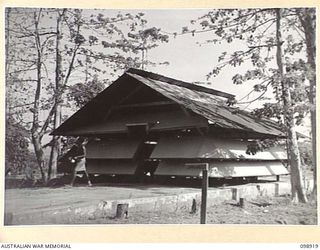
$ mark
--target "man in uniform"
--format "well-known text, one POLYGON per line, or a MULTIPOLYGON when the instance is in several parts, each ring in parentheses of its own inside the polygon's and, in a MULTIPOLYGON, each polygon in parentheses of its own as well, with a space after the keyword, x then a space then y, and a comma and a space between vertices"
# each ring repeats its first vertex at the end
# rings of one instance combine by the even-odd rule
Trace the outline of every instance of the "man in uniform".
POLYGON ((88 184, 88 186, 92 186, 92 184, 89 178, 89 176, 86 170, 86 160, 85 155, 86 157, 86 151, 85 146, 88 142, 87 138, 83 140, 79 140, 77 143, 78 149, 78 155, 75 156, 71 158, 71 162, 74 163, 75 163, 75 165, 73 173, 73 177, 71 182, 71 186, 73 186, 77 175, 77 172, 84 172, 85 177, 86 176, 88 184))

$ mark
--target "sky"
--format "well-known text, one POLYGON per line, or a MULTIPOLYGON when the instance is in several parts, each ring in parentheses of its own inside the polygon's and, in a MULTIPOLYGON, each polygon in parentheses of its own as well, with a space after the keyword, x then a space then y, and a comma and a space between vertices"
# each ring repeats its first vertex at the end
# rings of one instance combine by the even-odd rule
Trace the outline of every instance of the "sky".
MULTIPOLYGON (((170 39, 168 43, 160 44, 157 48, 153 49, 148 52, 148 59, 152 61, 159 62, 168 61, 170 65, 159 65, 155 67, 150 66, 146 70, 180 80, 188 82, 210 82, 210 85, 205 84, 204 87, 212 88, 235 95, 237 100, 242 99, 243 103, 254 99, 261 93, 253 93, 247 96, 257 82, 252 81, 239 85, 233 84, 232 77, 237 73, 242 74, 252 67, 251 63, 244 63, 239 67, 228 66, 222 70, 218 76, 207 79, 207 75, 218 63, 218 58, 223 51, 231 53, 236 50, 246 50, 246 44, 238 41, 231 43, 198 45, 205 41, 213 38, 211 33, 207 33, 200 33, 193 36, 189 34, 174 37, 170 35, 170 39)), ((136 10, 131 12, 141 12, 145 13, 145 17, 148 21, 147 25, 151 27, 154 26, 160 28, 165 32, 172 33, 176 32, 181 33, 182 27, 191 25, 190 21, 198 18, 208 13, 209 9, 181 9, 159 10, 136 10)), ((310 119, 307 117, 302 125, 296 128, 300 132, 309 135, 310 131, 310 119)), ((250 104, 239 105, 240 108, 244 108, 249 111, 255 108, 260 108, 266 101, 256 101, 250 104)), ((264 97, 270 98, 270 102, 274 101, 271 87, 264 97)), ((118 12, 117 10, 112 11, 108 10, 109 13, 118 12)), ((277 67, 274 61, 273 68, 277 67)))
MULTIPOLYGON (((198 44, 213 38, 211 33, 201 33, 194 36, 187 34, 174 37, 170 35, 168 43, 161 43, 158 47, 148 51, 148 60, 155 62, 161 62, 168 61, 169 65, 148 66, 146 70, 180 80, 188 82, 211 82, 202 86, 230 93, 235 95, 237 100, 241 99, 249 93, 257 82, 245 83, 241 85, 234 85, 231 78, 236 74, 246 72, 252 64, 245 63, 240 67, 235 67, 229 66, 223 69, 217 77, 213 77, 208 80, 206 76, 218 63, 218 58, 222 52, 226 51, 230 53, 236 50, 246 50, 246 45, 237 41, 232 43, 212 44, 198 44)), ((144 17, 148 22, 146 27, 155 27, 159 28, 166 33, 181 33, 182 27, 191 25, 190 21, 198 18, 209 12, 209 9, 156 9, 118 10, 94 10, 95 13, 103 12, 105 16, 115 17, 118 13, 137 13, 141 12, 146 13, 144 17)), ((250 110, 261 106, 264 101, 261 101, 246 105, 240 107, 250 110)), ((75 72, 72 77, 74 82, 79 82, 79 76, 84 72, 75 72)), ((255 98, 258 94, 254 93, 242 101, 249 101, 255 98)), ((94 11, 87 8, 84 12, 89 15, 94 11)), ((271 90, 267 94, 268 97, 272 97, 271 90)), ((53 22, 49 18, 47 22, 53 22)), ((43 118, 47 115, 43 113, 43 118)))
MULTIPOLYGON (((200 33, 193 36, 189 34, 174 37, 169 35, 169 43, 161 43, 158 47, 148 51, 148 60, 156 62, 161 62, 168 61, 169 65, 148 66, 146 70, 180 80, 188 82, 211 82, 202 86, 226 92, 235 95, 237 100, 248 101, 255 99, 260 93, 253 93, 247 96, 257 82, 247 82, 241 85, 237 85, 233 84, 232 78, 236 73, 243 74, 252 66, 250 63, 244 63, 239 67, 228 66, 222 70, 218 76, 207 79, 207 75, 218 63, 218 58, 223 51, 230 53, 236 50, 245 50, 247 47, 245 43, 237 41, 232 43, 212 44, 203 44, 204 41, 213 38, 211 33, 200 33)), ((136 10, 104 10, 105 15, 115 16, 118 12, 127 13, 137 13, 141 12, 145 13, 144 18, 148 21, 147 27, 155 27, 159 28, 166 33, 181 33, 183 26, 191 26, 191 20, 195 20, 200 17, 206 14, 211 9, 138 9, 136 10)), ((250 104, 240 105, 240 108, 244 108, 249 111, 261 107, 265 101, 256 101, 250 104)), ((307 135, 310 133, 310 126, 309 119, 305 119, 305 122, 297 130, 307 135)), ((265 96, 269 98, 273 101, 272 89, 269 89, 265 96)), ((275 61, 272 67, 276 67, 275 61)))
MULTIPOLYGON (((239 67, 226 66, 218 76, 207 79, 207 75, 218 63, 218 57, 225 51, 230 53, 236 50, 244 50, 248 48, 244 42, 235 41, 230 44, 226 43, 218 44, 203 44, 206 40, 214 38, 212 33, 200 33, 193 36, 189 34, 175 36, 169 35, 169 43, 159 43, 158 47, 148 50, 148 60, 154 62, 169 62, 169 65, 156 65, 158 66, 147 65, 146 70, 176 79, 188 82, 203 82, 205 87, 211 88, 229 93, 235 95, 237 100, 241 99, 251 92, 253 85, 258 82, 247 82, 242 85, 234 85, 231 78, 236 74, 245 72, 251 67, 251 64, 245 63, 239 67)), ((88 17, 93 13, 103 13, 105 17, 115 17, 119 12, 123 14, 127 13, 136 14, 141 12, 145 14, 143 18, 147 20, 146 28, 155 27, 160 28, 164 34, 177 32, 181 33, 182 27, 191 26, 191 20, 194 20, 208 13, 211 9, 140 9, 132 10, 128 9, 124 10, 111 9, 84 9, 83 14, 88 17)), ((71 84, 80 82, 84 80, 84 72, 75 69, 70 78, 71 84)), ((257 101, 249 105, 239 106, 249 110, 262 106, 265 101, 257 101)), ((44 26, 51 27, 55 26, 54 20, 44 17, 42 20, 44 26)), ((249 101, 256 98, 259 93, 253 93, 243 101, 249 101)), ((112 81, 116 79, 107 74, 99 76, 103 79, 107 78, 112 81)), ((100 44, 97 48, 101 49, 101 52, 107 53, 112 52, 104 48, 100 44)), ((48 69, 49 73, 54 75, 54 67, 48 69)), ((101 37, 93 32, 101 40, 109 38, 101 37)), ((272 97, 271 90, 265 96, 272 97)))
MULTIPOLYGON (((211 33, 201 33, 193 36, 191 34, 179 35, 175 37, 169 36, 169 43, 161 43, 158 47, 148 51, 148 60, 156 62, 161 62, 168 61, 170 65, 157 65, 156 67, 150 66, 146 68, 146 70, 180 80, 188 82, 211 82, 202 86, 212 88, 232 94, 236 95, 236 99, 240 99, 248 94, 252 90, 253 82, 242 85, 234 85, 231 78, 238 73, 243 73, 247 70, 249 65, 245 65, 235 68, 231 66, 226 67, 217 77, 213 77, 207 80, 207 74, 217 65, 220 54, 225 51, 231 52, 236 49, 237 50, 246 49, 245 43, 235 42, 231 44, 198 44, 213 38, 211 33)), ((190 21, 198 18, 209 12, 209 9, 181 9, 159 10, 145 10, 125 10, 134 13, 141 12, 145 13, 144 19, 148 20, 147 26, 160 28, 162 32, 175 33, 173 32, 181 33, 183 26, 190 26, 190 21)), ((247 109, 252 109, 261 106, 261 102, 257 102, 250 105, 247 109)), ((112 16, 118 12, 118 10, 108 10, 103 12, 112 16)), ((256 94, 252 94, 246 101, 253 99, 256 94)))

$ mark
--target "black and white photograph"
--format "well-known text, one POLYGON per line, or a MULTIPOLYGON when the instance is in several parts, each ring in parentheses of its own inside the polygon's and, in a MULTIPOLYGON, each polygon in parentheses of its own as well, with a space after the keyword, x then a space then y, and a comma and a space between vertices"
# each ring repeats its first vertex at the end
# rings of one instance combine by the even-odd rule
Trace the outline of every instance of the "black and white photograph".
POLYGON ((4 211, 2 215, 5 226, 137 224, 286 225, 317 225, 316 86, 316 8, 309 7, 271 8, 98 9, 80 8, 17 7, 12 6, 4 8, 5 46, 5 126, 4 211))

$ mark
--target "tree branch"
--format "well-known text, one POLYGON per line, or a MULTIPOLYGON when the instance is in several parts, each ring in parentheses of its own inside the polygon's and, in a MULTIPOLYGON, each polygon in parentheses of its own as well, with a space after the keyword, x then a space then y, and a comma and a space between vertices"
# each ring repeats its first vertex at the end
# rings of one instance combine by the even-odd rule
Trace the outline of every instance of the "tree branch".
POLYGON ((250 104, 254 102, 255 101, 259 100, 267 91, 267 87, 271 84, 272 81, 269 81, 265 87, 266 87, 266 89, 256 98, 252 100, 245 102, 239 102, 236 104, 250 104))
MULTIPOLYGON (((249 97, 250 94, 256 91, 254 90, 253 88, 250 92, 240 99, 237 101, 240 101, 247 97, 249 97)), ((271 80, 269 78, 265 80, 260 83, 260 85, 265 83, 266 81, 271 80)))
POLYGON ((70 64, 69 65, 67 73, 65 78, 64 85, 66 85, 68 81, 72 71, 74 63, 77 53, 78 49, 79 49, 80 45, 76 45, 73 51, 73 53, 70 64))
MULTIPOLYGON (((34 33, 29 33, 31 34, 27 34, 22 36, 17 36, 17 38, 22 39, 20 38, 32 37, 36 35, 34 33)), ((40 36, 50 35, 54 35, 57 33, 53 32, 43 32, 45 33, 42 33, 36 34, 40 36)))
POLYGON ((264 45, 250 46, 247 47, 251 49, 262 48, 268 48, 273 47, 278 45, 276 44, 266 44, 264 45))
POLYGON ((15 109, 16 108, 28 106, 34 104, 34 102, 30 102, 32 103, 23 104, 12 106, 10 106, 10 109, 15 109))
POLYGON ((55 102, 51 109, 47 117, 47 118, 44 123, 39 133, 40 138, 42 138, 46 131, 52 119, 55 112, 55 110, 57 105, 55 102))

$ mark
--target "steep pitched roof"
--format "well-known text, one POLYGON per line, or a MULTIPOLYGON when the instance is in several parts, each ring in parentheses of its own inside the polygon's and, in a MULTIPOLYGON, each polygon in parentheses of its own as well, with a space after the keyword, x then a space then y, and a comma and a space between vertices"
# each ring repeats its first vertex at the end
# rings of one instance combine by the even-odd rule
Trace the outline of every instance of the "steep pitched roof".
POLYGON ((264 134, 277 135, 282 136, 282 132, 278 128, 278 124, 265 119, 258 119, 256 118, 248 112, 227 106, 224 101, 214 95, 207 93, 209 92, 200 91, 176 85, 144 76, 127 72, 127 74, 157 91, 168 98, 180 104, 198 114, 208 119, 212 123, 220 127, 228 128, 241 129, 252 131, 264 134))
POLYGON ((142 77, 150 79, 168 83, 169 84, 174 85, 192 90, 206 93, 226 98, 231 99, 235 98, 235 96, 231 94, 213 89, 208 88, 201 86, 178 80, 164 76, 150 72, 132 68, 131 68, 125 73, 129 73, 141 76, 142 77))
POLYGON ((51 134, 63 135, 70 131, 75 127, 89 122, 91 123, 98 122, 102 118, 99 116, 104 116, 117 100, 115 96, 116 91, 121 92, 124 96, 132 91, 128 87, 137 84, 143 84, 158 92, 165 97, 175 102, 201 116, 209 120, 211 124, 218 127, 238 129, 269 135, 281 137, 285 135, 279 129, 277 124, 269 120, 256 118, 247 112, 230 107, 225 104, 227 102, 222 98, 235 98, 231 94, 180 81, 153 73, 135 69, 130 69, 117 80, 94 98, 86 105, 72 116, 51 134), (132 81, 131 85, 128 83, 132 81))

